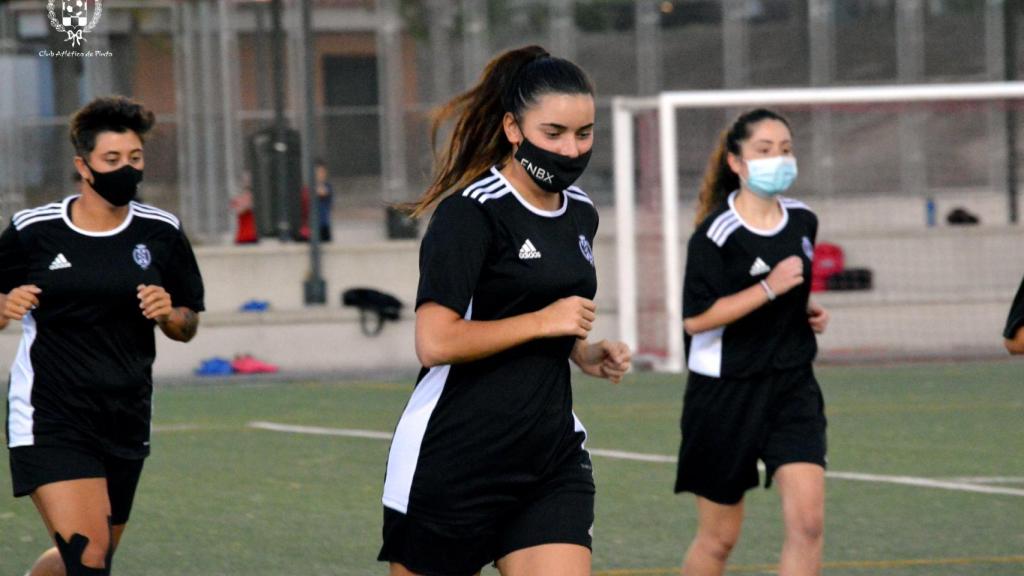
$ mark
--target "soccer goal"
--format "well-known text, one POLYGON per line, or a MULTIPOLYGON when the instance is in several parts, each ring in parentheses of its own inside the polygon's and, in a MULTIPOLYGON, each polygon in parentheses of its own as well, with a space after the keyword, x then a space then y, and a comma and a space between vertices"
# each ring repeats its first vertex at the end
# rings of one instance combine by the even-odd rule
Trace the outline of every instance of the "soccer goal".
POLYGON ((800 175, 791 195, 802 199, 817 212, 821 223, 817 243, 831 242, 842 248, 847 267, 870 270, 873 284, 862 290, 836 290, 814 295, 833 307, 833 330, 819 341, 825 354, 853 356, 992 354, 990 343, 998 343, 999 325, 1024 269, 1024 235, 1017 223, 1018 152, 1024 114, 1024 82, 671 92, 652 97, 617 97, 612 103, 619 329, 620 337, 634 348, 638 365, 675 373, 683 370, 682 289, 686 242, 694 227, 694 213, 702 175, 720 133, 741 110, 770 106, 786 116, 792 125, 800 175), (954 221, 957 209, 966 222, 954 221))

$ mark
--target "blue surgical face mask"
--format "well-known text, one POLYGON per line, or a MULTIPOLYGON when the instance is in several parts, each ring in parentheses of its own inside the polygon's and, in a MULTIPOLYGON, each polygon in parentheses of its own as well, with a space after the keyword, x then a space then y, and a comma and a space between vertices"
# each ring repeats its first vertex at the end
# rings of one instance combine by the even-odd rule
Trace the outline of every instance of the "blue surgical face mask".
POLYGON ((795 180, 798 174, 797 164, 795 158, 791 156, 778 156, 770 158, 747 160, 748 176, 744 183, 752 192, 764 198, 772 198, 788 190, 795 180))

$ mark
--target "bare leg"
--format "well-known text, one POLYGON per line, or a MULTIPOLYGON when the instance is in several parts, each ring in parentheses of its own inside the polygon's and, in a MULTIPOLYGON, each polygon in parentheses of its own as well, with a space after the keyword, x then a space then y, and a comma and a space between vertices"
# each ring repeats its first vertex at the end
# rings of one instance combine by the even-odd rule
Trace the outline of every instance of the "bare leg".
POLYGON ((824 469, 819 465, 807 463, 795 463, 782 466, 776 471, 774 478, 781 496, 785 529, 785 538, 781 556, 779 572, 780 576, 816 576, 821 573, 824 523, 825 482, 824 469))
MULTIPOLYGON (((64 564, 57 547, 51 547, 42 554, 33 566, 29 573, 29 576, 65 576, 64 564)), ((113 547, 116 550, 126 527, 126 524, 112 526, 113 547)))
POLYGON ((545 544, 515 551, 503 557, 497 561, 498 570, 502 576, 589 576, 591 572, 591 551, 587 547, 574 544, 545 544))
MULTIPOLYGON (((87 538, 88 542, 81 554, 81 565, 92 568, 105 568, 108 554, 112 546, 112 533, 109 521, 111 512, 107 489, 106 478, 86 478, 52 483, 39 487, 32 493, 32 498, 51 536, 58 535, 65 541, 70 541, 76 534, 87 538)), ((54 553, 49 549, 40 557, 32 571, 32 576, 62 576, 65 570, 62 561, 59 572, 54 572, 54 553)), ((55 559, 61 559, 58 553, 55 559)))
POLYGON ((698 496, 697 501, 699 520, 697 533, 684 559, 682 574, 686 576, 720 576, 724 573, 727 560, 739 537, 742 525, 744 510, 742 500, 734 505, 723 505, 698 496))

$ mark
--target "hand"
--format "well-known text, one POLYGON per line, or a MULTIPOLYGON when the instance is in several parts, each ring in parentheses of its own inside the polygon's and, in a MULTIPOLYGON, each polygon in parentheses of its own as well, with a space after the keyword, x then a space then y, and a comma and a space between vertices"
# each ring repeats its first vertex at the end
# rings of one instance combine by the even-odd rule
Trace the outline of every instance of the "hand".
POLYGON ((623 376, 631 368, 631 350, 624 342, 602 340, 593 344, 588 344, 581 341, 574 350, 573 359, 584 373, 595 377, 607 379, 615 384, 620 383, 623 376))
POLYGON ((30 311, 39 305, 38 297, 42 291, 35 285, 24 285, 13 289, 8 293, 4 303, 3 314, 7 319, 16 320, 20 321, 30 311))
POLYGON ((818 334, 823 334, 825 331, 830 319, 830 315, 828 311, 814 301, 809 301, 808 306, 808 319, 813 331, 818 334))
POLYGON ((596 304, 591 300, 576 296, 558 300, 538 312, 540 323, 540 332, 542 337, 574 336, 581 339, 585 339, 592 328, 593 322, 596 318, 596 304))
POLYGON ((776 265, 766 279, 768 285, 776 296, 780 296, 804 282, 803 274, 804 269, 803 262, 799 256, 794 255, 783 260, 776 265))
POLYGON ((143 316, 160 324, 163 324, 167 322, 173 310, 171 297, 161 286, 140 284, 137 288, 138 292, 137 296, 140 301, 140 306, 143 316))

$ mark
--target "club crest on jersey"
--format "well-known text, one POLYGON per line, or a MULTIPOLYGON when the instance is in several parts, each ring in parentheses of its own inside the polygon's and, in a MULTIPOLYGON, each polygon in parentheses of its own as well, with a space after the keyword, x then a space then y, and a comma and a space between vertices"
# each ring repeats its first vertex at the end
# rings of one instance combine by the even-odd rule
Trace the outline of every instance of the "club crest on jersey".
POLYGON ((137 244, 133 251, 133 258, 136 264, 139 265, 142 270, 147 270, 152 262, 152 257, 149 250, 145 244, 137 244))
POLYGON ((539 167, 534 165, 525 159, 522 159, 520 162, 525 169, 535 177, 542 181, 554 184, 553 179, 554 175, 539 167))
POLYGON ((594 257, 591 246, 587 239, 584 235, 579 235, 579 246, 583 255, 590 264, 594 267, 594 257))
POLYGON ((814 257, 814 249, 813 245, 808 237, 804 236, 802 239, 802 246, 804 254, 806 255, 808 259, 813 261, 814 257))

